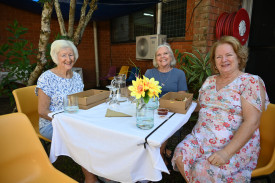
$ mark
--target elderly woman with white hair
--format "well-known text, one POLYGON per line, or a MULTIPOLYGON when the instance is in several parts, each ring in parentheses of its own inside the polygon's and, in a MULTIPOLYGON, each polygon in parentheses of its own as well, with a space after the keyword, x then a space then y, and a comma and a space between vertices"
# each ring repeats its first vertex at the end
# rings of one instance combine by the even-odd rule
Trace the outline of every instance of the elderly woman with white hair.
MULTIPOLYGON (((49 113, 61 110, 63 110, 63 98, 64 96, 83 91, 84 85, 80 75, 77 73, 72 71, 73 66, 78 58, 78 51, 75 45, 71 41, 67 40, 57 40, 52 43, 51 48, 50 54, 54 63, 56 64, 56 67, 46 71, 38 78, 36 90, 36 95, 38 95, 38 112, 40 117, 39 120, 39 128, 40 134, 44 136, 49 139, 52 139, 53 128, 51 122, 52 118, 48 116, 49 113)), ((85 178, 85 183, 98 183, 96 176, 86 170, 87 169, 82 168, 85 178)))

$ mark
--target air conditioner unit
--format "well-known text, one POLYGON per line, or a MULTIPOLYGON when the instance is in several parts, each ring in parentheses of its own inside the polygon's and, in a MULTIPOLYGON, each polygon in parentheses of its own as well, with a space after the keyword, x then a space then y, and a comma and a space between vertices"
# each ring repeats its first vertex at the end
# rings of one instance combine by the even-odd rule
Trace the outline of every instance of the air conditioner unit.
POLYGON ((137 60, 148 59, 153 59, 154 57, 155 52, 157 47, 161 44, 165 43, 168 36, 164 35, 157 34, 155 35, 137 36, 136 39, 136 58, 137 60))

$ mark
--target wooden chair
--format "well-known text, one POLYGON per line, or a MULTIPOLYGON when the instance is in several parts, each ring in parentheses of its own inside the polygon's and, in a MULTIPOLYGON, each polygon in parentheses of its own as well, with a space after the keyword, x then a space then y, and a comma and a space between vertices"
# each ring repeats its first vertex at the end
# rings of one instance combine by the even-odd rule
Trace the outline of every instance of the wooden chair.
POLYGON ((37 135, 40 138, 43 145, 47 153, 48 153, 47 146, 51 141, 51 140, 41 135, 39 131, 39 123, 38 104, 38 98, 35 94, 35 89, 36 85, 32 85, 34 86, 29 86, 21 88, 16 89, 12 92, 15 99, 16 105, 18 112, 20 112, 26 114, 29 119, 30 120, 37 135))
MULTIPOLYGON (((129 67, 130 66, 122 66, 120 70, 118 75, 123 74, 127 75, 126 76, 126 78, 127 78, 129 67)), ((112 80, 115 79, 113 78, 115 77, 111 77, 107 79, 112 80)))
POLYGON ((265 178, 270 182, 271 182, 270 178, 268 175, 274 172, 275 168, 275 104, 270 103, 267 108, 267 110, 263 112, 259 129, 260 129, 260 144, 261 148, 259 157, 256 169, 252 171, 252 177, 253 179, 260 178, 265 178))
POLYGON ((0 145, 1 149, 0 164, 0 182, 11 183, 23 182, 28 183, 37 183, 35 182, 44 183, 50 182, 52 183, 56 182, 57 183, 63 182, 70 183, 77 183, 73 179, 64 174, 55 168, 53 166, 49 160, 47 155, 44 150, 29 119, 25 114, 21 113, 10 113, 12 114, 0 115, 0 145))

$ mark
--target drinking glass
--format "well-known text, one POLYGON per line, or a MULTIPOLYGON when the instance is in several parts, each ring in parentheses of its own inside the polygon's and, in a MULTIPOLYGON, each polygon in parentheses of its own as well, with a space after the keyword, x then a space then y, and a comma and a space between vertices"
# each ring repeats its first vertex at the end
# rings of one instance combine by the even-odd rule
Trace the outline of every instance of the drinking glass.
POLYGON ((78 97, 75 95, 68 95, 64 97, 63 100, 64 111, 68 113, 75 113, 79 110, 78 103, 78 97))

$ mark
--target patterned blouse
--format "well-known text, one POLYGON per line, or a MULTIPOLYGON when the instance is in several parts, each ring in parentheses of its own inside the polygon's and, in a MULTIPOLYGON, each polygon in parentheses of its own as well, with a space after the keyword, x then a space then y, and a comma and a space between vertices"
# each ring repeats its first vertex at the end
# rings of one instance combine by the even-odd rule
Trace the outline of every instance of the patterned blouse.
MULTIPOLYGON (((241 102, 241 97, 242 97, 261 112, 262 106, 260 91, 260 84, 262 84, 265 88, 263 80, 258 76, 245 73, 238 77, 232 82, 218 91, 216 89, 216 82, 217 74, 208 78, 200 89, 199 102, 201 107, 198 121, 194 127, 191 134, 187 135, 183 141, 176 148, 172 163, 175 168, 175 159, 179 156, 183 156, 183 163, 186 177, 191 182, 250 182, 252 170, 256 167, 260 149, 260 137, 259 128, 255 131, 252 137, 236 154, 232 156, 227 164, 220 166, 211 165, 207 159, 214 152, 223 149, 230 141, 243 122, 243 110, 241 102)), ((267 93, 266 95, 265 108, 269 104, 267 93)))
MULTIPOLYGON (((73 77, 71 78, 63 78, 58 76, 51 71, 49 70, 42 73, 37 82, 37 86, 35 90, 36 95, 38 95, 38 88, 42 89, 42 90, 46 95, 50 97, 50 103, 49 110, 53 112, 61 110, 63 110, 63 98, 64 96, 83 91, 84 85, 82 81, 81 77, 78 73, 74 72, 73 73, 73 77)), ((50 121, 40 117, 39 120, 39 128, 42 128, 48 124, 52 122, 50 121)))

